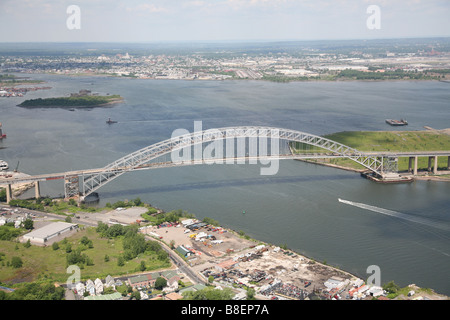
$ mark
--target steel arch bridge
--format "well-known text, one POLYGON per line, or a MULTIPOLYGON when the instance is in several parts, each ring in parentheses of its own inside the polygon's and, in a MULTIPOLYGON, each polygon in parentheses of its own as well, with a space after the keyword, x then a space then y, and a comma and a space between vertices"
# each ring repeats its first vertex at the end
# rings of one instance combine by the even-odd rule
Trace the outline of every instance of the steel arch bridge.
POLYGON ((283 140, 287 142, 296 142, 323 149, 329 152, 325 155, 301 155, 297 154, 255 155, 252 159, 295 159, 343 157, 351 160, 363 166, 377 175, 383 177, 385 173, 383 169, 384 160, 382 156, 364 153, 345 145, 323 137, 295 130, 260 126, 245 126, 241 127, 228 127, 198 131, 178 136, 159 142, 131 153, 109 164, 103 168, 91 170, 86 170, 77 175, 72 173, 71 177, 65 176, 65 193, 67 197, 79 195, 78 186, 78 177, 82 178, 82 187, 81 194, 83 199, 103 186, 124 173, 137 170, 166 167, 183 166, 210 163, 218 163, 218 160, 239 160, 252 158, 248 154, 240 157, 204 159, 195 159, 179 161, 166 161, 150 163, 151 161, 174 152, 187 149, 204 143, 242 138, 271 139, 275 141, 283 140))

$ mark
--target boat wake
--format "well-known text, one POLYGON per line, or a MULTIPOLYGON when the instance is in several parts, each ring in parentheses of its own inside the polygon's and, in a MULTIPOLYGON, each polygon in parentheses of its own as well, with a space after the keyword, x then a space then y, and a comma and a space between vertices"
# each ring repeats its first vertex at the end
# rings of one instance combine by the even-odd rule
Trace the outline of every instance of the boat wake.
POLYGON ((357 207, 368 210, 386 215, 405 220, 432 227, 440 229, 446 231, 450 231, 450 226, 424 218, 412 216, 403 213, 373 206, 361 203, 345 200, 338 198, 339 202, 357 207))

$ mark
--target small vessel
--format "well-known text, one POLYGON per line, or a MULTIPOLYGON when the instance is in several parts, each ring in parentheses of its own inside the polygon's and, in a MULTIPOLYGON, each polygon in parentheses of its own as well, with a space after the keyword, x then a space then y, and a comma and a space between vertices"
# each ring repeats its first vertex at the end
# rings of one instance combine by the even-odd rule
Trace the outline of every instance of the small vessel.
POLYGON ((0 160, 0 170, 7 170, 9 167, 7 162, 3 160, 0 160))
POLYGON ((390 119, 386 119, 385 122, 392 126, 401 126, 408 125, 408 122, 407 121, 403 119, 399 120, 390 119))
POLYGON ((110 119, 112 118, 110 118, 106 121, 107 124, 111 124, 116 123, 118 122, 110 119))

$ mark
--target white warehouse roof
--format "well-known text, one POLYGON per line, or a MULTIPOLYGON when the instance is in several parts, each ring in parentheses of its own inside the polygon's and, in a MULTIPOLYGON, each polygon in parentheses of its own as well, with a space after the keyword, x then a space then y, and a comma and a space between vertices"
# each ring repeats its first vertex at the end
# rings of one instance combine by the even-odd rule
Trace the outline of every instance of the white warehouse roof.
POLYGON ((72 230, 78 226, 75 224, 63 222, 54 222, 43 227, 30 232, 24 235, 24 238, 41 242, 45 242, 49 239, 62 233, 72 230))

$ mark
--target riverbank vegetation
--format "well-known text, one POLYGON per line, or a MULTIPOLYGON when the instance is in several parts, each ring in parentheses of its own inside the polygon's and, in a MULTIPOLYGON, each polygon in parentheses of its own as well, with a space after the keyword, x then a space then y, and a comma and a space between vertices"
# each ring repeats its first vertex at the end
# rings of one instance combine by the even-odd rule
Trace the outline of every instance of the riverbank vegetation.
POLYGON ((405 71, 400 69, 393 71, 384 71, 380 72, 374 71, 363 71, 348 69, 340 71, 336 78, 337 79, 341 79, 364 80, 439 80, 441 76, 434 76, 424 72, 412 71, 405 71))
POLYGON ((37 84, 44 83, 44 81, 40 80, 32 80, 21 77, 18 77, 14 75, 10 74, 0 74, 0 87, 12 87, 20 85, 29 84, 37 84))

